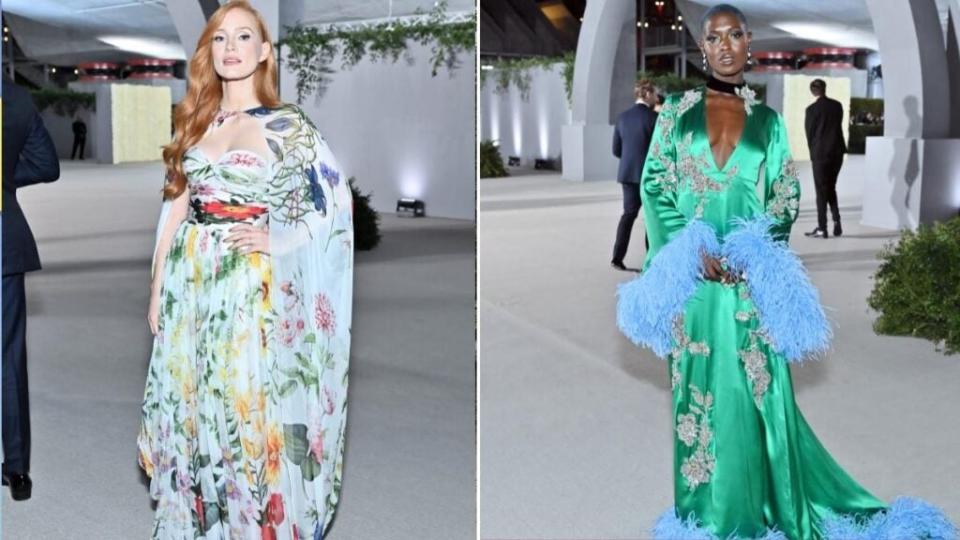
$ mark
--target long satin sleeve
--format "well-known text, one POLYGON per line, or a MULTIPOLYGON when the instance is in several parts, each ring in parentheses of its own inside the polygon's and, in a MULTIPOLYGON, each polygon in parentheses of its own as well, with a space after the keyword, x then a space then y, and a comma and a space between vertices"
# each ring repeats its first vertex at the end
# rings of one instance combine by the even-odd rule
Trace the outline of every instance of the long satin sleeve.
POLYGON ((686 217, 678 210, 677 199, 679 184, 676 160, 677 156, 675 131, 677 114, 677 96, 673 95, 668 97, 658 118, 652 136, 650 148, 643 168, 640 187, 643 212, 649 243, 645 266, 649 265, 653 258, 687 223, 686 217))
POLYGON ((785 124, 781 116, 777 115, 766 150, 765 173, 763 195, 764 212, 773 220, 770 230, 774 240, 788 241, 791 228, 798 215, 800 193, 799 176, 797 168, 791 157, 785 124))

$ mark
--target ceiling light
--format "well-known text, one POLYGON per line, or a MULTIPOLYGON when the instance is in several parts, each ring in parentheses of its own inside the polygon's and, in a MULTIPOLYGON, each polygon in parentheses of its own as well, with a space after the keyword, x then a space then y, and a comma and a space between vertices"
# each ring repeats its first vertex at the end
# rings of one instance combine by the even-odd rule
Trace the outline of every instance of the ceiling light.
POLYGON ((142 55, 157 58, 186 60, 186 55, 183 47, 180 43, 156 39, 125 36, 100 36, 97 39, 118 49, 138 53, 142 55))
POLYGON ((79 69, 74 69, 74 73, 75 75, 79 75, 79 69))
POLYGON ((9 37, 8 36, 4 36, 3 39, 4 42, 8 42, 9 41, 9 37))
POLYGON ((678 21, 682 21, 683 20, 683 16, 682 15, 678 15, 677 19, 678 21))
POLYGON ((675 24, 671 25, 671 30, 677 30, 677 28, 675 24))
POLYGON ((9 32, 9 28, 6 26, 4 26, 3 29, 4 33, 8 33, 9 32))
POLYGON ((492 65, 482 65, 481 68, 481 70, 485 71, 489 71, 494 69, 494 66, 492 65))
POLYGON ((638 21, 637 23, 637 27, 639 28, 642 27, 642 23, 638 21))
POLYGON ((798 22, 788 21, 790 22, 771 22, 772 26, 800 38, 819 42, 832 47, 844 47, 868 49, 875 51, 879 50, 877 38, 873 33, 842 24, 798 22))
POLYGON ((644 22, 644 28, 649 28, 649 22, 644 22))

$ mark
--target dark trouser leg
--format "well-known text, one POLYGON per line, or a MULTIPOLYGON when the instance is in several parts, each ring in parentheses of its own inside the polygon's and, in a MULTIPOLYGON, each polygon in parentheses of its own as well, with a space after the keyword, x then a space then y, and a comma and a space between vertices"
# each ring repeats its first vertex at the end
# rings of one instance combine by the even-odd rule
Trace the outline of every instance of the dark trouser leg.
POLYGON ((24 273, 2 276, 2 341, 3 345, 2 372, 2 432, 4 456, 3 469, 6 473, 28 473, 30 464, 30 434, 26 339, 26 306, 24 284, 24 273))
POLYGON ((827 200, 825 190, 827 179, 833 166, 831 162, 819 161, 812 161, 812 168, 816 195, 817 217, 818 228, 825 231, 827 222, 826 213, 827 200))
POLYGON ((622 263, 627 251, 631 235, 633 225, 639 213, 641 202, 639 188, 639 184, 623 183, 621 185, 623 193, 623 212, 618 225, 617 234, 613 254, 612 261, 622 263))
POLYGON ((85 147, 85 136, 84 136, 80 138, 80 146, 79 159, 82 160, 84 159, 85 147))
POLYGON ((838 176, 843 163, 843 157, 829 163, 829 174, 825 181, 824 186, 826 193, 826 201, 829 206, 834 223, 840 223, 840 217, 836 187, 838 176))

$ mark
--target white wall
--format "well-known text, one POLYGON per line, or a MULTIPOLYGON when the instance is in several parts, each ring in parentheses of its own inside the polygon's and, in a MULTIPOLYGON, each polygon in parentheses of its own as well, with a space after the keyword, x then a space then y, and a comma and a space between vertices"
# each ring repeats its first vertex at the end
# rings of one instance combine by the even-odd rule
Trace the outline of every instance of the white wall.
MULTIPOLYGON (((72 129, 73 117, 60 116, 53 111, 53 107, 49 107, 40 114, 46 128, 50 134, 57 151, 58 157, 62 160, 69 160, 73 142, 73 133, 72 129)), ((84 159, 95 161, 97 156, 96 125, 96 114, 80 107, 76 113, 87 125, 86 145, 84 151, 84 159)))
POLYGON ((561 127, 571 122, 571 112, 567 101, 562 73, 563 64, 555 64, 552 69, 538 68, 531 70, 531 81, 529 99, 523 100, 518 89, 513 84, 503 94, 496 91, 496 71, 488 71, 480 94, 481 140, 493 139, 499 142, 501 154, 506 164, 508 156, 519 156, 523 166, 532 166, 535 159, 558 158, 561 153, 561 127))
MULTIPOLYGON (((476 183, 475 56, 472 52, 459 55, 460 65, 450 72, 443 66, 435 77, 431 77, 429 46, 411 43, 408 48, 414 60, 411 66, 401 58, 397 63, 385 62, 374 63, 366 59, 352 68, 334 73, 323 97, 308 96, 301 105, 323 134, 347 176, 354 176, 362 193, 373 192, 372 206, 380 212, 395 212, 397 200, 402 197, 414 197, 425 201, 427 216, 475 220, 476 183)), ((281 97, 286 102, 296 103, 296 78, 293 72, 285 68, 281 72, 281 97)), ((340 60, 336 58, 330 66, 339 70, 340 60)))

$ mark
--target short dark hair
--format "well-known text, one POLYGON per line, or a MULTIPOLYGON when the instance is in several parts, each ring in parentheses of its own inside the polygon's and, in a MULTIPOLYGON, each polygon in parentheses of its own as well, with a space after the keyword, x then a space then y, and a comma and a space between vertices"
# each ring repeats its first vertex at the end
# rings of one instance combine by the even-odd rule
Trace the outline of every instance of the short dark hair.
POLYGON ((721 13, 730 14, 736 17, 745 31, 747 30, 748 23, 746 18, 742 11, 736 7, 729 4, 719 4, 708 9, 701 18, 700 23, 701 33, 705 30, 708 21, 714 16, 721 13))
POLYGON ((816 93, 820 94, 824 94, 826 91, 826 82, 823 80, 818 78, 811 81, 810 85, 810 89, 816 93))

